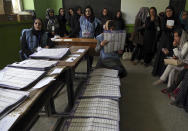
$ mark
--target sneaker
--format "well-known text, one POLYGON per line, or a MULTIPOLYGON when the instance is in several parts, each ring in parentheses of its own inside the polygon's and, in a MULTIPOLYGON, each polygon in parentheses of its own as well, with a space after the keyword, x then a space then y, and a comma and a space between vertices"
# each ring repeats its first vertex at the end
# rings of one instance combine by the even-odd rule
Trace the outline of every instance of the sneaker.
POLYGON ((159 85, 163 83, 163 81, 159 79, 159 80, 156 81, 152 84, 155 86, 159 85))

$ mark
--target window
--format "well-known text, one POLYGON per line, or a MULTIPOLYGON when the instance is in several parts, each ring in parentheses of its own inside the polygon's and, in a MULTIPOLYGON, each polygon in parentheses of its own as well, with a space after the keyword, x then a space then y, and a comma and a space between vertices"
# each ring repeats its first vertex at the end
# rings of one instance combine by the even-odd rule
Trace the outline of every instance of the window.
POLYGON ((22 11, 22 7, 21 0, 12 0, 13 13, 17 13, 16 14, 22 11))

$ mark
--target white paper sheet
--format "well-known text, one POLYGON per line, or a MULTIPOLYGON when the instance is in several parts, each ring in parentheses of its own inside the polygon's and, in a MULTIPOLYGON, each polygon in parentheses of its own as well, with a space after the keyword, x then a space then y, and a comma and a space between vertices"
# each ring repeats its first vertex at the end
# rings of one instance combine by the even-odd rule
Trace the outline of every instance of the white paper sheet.
POLYGON ((72 41, 72 39, 63 39, 63 41, 68 42, 72 41))
POLYGON ((71 57, 67 59, 66 62, 74 62, 74 59, 75 61, 77 57, 71 57))
POLYGON ((34 89, 39 89, 47 85, 51 82, 55 80, 55 78, 53 77, 46 77, 44 78, 37 83, 33 88, 34 89))
POLYGON ((84 49, 79 49, 75 52, 80 53, 82 53, 86 50, 84 49))
POLYGON ((56 68, 49 74, 51 75, 60 74, 63 70, 65 68, 56 68))

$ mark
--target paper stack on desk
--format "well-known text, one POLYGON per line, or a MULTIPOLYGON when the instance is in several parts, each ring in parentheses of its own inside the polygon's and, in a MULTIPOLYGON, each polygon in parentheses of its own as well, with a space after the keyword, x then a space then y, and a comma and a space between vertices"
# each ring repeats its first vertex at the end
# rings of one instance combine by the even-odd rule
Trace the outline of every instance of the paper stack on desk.
POLYGON ((33 83, 39 79, 44 75, 45 71, 41 71, 33 70, 24 69, 9 67, 5 67, 4 69, 0 71, 0 85, 1 87, 5 87, 15 89, 21 89, 25 88, 29 86, 33 83))
POLYGON ((113 100, 109 99, 105 99, 97 98, 95 99, 81 99, 80 102, 76 108, 74 114, 74 116, 79 117, 86 117, 90 118, 92 117, 97 118, 101 118, 106 119, 119 121, 120 120, 119 111, 119 106, 118 101, 113 100))
POLYGON ((1 119, 11 111, 17 107, 19 105, 27 98, 29 94, 28 92, 18 91, 6 89, 1 89, 0 87, 0 119, 1 119))
POLYGON ((122 30, 118 30, 120 31, 104 31, 104 40, 107 40, 108 42, 109 43, 104 46, 104 51, 105 53, 109 53, 120 50, 124 50, 126 36, 126 32, 122 30))
POLYGON ((43 48, 42 49, 37 52, 36 52, 29 56, 32 58, 37 58, 52 59, 61 59, 69 52, 69 48, 55 48, 51 49, 43 48))
POLYGON ((64 131, 119 131, 119 122, 117 121, 104 119, 96 118, 72 118, 74 119, 70 119, 66 121, 66 126, 64 127, 64 131))
POLYGON ((21 62, 16 62, 7 66, 12 67, 23 68, 27 69, 40 70, 47 70, 51 68, 57 64, 58 62, 59 61, 54 61, 42 60, 29 59, 25 60, 21 62))
POLYGON ((88 84, 98 84, 109 85, 113 85, 120 86, 120 82, 119 78, 110 77, 100 76, 92 76, 89 80, 88 84))
POLYGON ((112 85, 96 84, 94 85, 87 85, 87 87, 82 97, 101 97, 115 99, 119 99, 121 97, 120 90, 119 86, 112 85))

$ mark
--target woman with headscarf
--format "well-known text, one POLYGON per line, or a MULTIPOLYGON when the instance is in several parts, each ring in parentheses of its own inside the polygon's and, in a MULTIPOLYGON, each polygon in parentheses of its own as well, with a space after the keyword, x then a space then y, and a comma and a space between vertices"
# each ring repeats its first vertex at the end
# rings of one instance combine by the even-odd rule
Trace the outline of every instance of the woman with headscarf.
POLYGON ((99 18, 103 26, 104 26, 107 21, 107 20, 111 20, 112 19, 109 14, 109 12, 107 8, 103 8, 103 10, 102 10, 100 18, 99 18))
POLYGON ((164 71, 166 67, 164 63, 164 58, 168 56, 172 56, 173 52, 172 50, 173 48, 173 35, 174 29, 178 27, 179 26, 179 22, 177 20, 174 16, 174 11, 172 7, 168 6, 165 11, 165 15, 163 19, 161 21, 161 28, 160 26, 161 31, 161 35, 160 39, 158 43, 157 52, 156 56, 152 73, 155 76, 161 76, 164 71))
POLYGON ((157 14, 157 11, 155 7, 151 7, 149 12, 150 16, 148 16, 145 23, 144 40, 143 48, 144 56, 144 60, 145 66, 148 66, 151 62, 155 52, 155 48, 158 37, 159 32, 160 28, 160 22, 159 18, 157 14))
POLYGON ((66 36, 68 33, 66 29, 66 23, 67 21, 65 17, 65 10, 62 8, 60 8, 59 11, 59 15, 57 16, 59 24, 59 34, 62 38, 65 34, 66 36))
POLYGON ((131 61, 133 61, 134 64, 137 64, 142 58, 143 60, 143 45, 144 35, 145 23, 147 16, 149 12, 149 8, 147 7, 144 7, 140 8, 140 9, 137 15, 135 20, 135 24, 134 31, 132 35, 132 38, 131 38, 134 45, 136 46, 133 52, 132 56, 131 61), (138 61, 135 61, 136 60, 138 61))
POLYGON ((124 30, 125 28, 125 22, 123 18, 122 17, 122 13, 119 9, 116 13, 116 15, 114 19, 115 27, 116 30, 124 30))
MULTIPOLYGON (((183 62, 183 61, 188 59, 188 42, 187 44, 188 38, 188 34, 184 31, 181 30, 183 29, 176 29, 174 32, 174 40, 173 45, 175 48, 174 47, 173 52, 174 54, 173 59, 176 59, 183 62)), ((172 65, 168 65, 160 78, 160 79, 155 82, 154 81, 154 85, 157 85, 164 82, 168 79, 168 82, 167 89, 164 89, 161 91, 165 93, 166 90, 170 88, 173 84, 175 80, 175 72, 181 72, 179 71, 183 70, 183 65, 176 66, 172 65)))
POLYGON ((50 39, 52 37, 57 33, 58 33, 59 27, 59 25, 58 20, 54 14, 54 10, 49 8, 49 9, 46 10, 46 19, 45 24, 46 22, 46 28, 49 34, 50 39))
POLYGON ((33 26, 31 29, 26 29, 22 30, 22 34, 20 38, 21 42, 21 49, 22 47, 20 54, 21 52, 21 56, 22 60, 29 58, 29 55, 33 54, 37 49, 39 47, 45 48, 49 48, 51 45, 51 43, 48 37, 48 35, 43 28, 43 24, 41 19, 40 18, 36 18, 34 21, 33 26))
POLYGON ((101 24, 101 21, 94 16, 94 13, 92 8, 88 6, 88 7, 85 8, 84 12, 84 16, 81 16, 80 19, 80 29, 81 27, 80 33, 80 37, 83 38, 94 38, 95 36, 96 29, 99 24, 101 24))
POLYGON ((183 11, 180 16, 180 18, 179 16, 180 22, 181 24, 183 29, 187 32, 188 32, 188 11, 183 11))
POLYGON ((70 32, 69 37, 79 37, 80 28, 79 19, 75 12, 74 13, 74 9, 72 8, 69 9, 68 19, 68 23, 70 27, 70 32))

